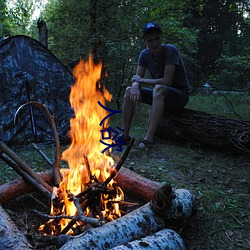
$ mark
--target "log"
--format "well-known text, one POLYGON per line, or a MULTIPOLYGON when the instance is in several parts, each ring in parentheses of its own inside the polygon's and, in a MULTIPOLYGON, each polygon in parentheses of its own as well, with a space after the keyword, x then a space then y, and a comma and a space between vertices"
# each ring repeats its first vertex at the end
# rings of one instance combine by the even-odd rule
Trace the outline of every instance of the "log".
POLYGON ((174 230, 168 229, 163 229, 153 234, 128 243, 117 246, 111 249, 112 250, 146 250, 144 249, 151 250, 166 250, 164 249, 173 250, 184 250, 186 249, 183 241, 179 234, 177 234, 174 230))
POLYGON ((126 194, 127 193, 132 196, 139 200, 143 203, 147 203, 148 202, 152 199, 154 194, 162 185, 161 183, 153 181, 138 174, 124 167, 122 167, 115 178, 114 179, 119 185, 125 193, 126 194))
POLYGON ((151 201, 139 208, 124 216, 97 228, 91 228, 81 235, 70 238, 60 249, 62 250, 79 249, 109 249, 119 245, 127 243, 142 237, 145 237, 150 234, 155 233, 167 227, 178 226, 170 224, 177 221, 179 225, 183 226, 187 219, 191 216, 195 198, 189 190, 182 189, 177 192, 172 190, 169 186, 165 186, 158 190, 151 201), (173 215, 174 220, 170 219, 173 215), (181 219, 184 222, 180 223, 181 219))
POLYGON ((0 249, 11 250, 22 250, 33 249, 28 242, 24 235, 18 230, 16 226, 0 204, 0 249))
MULTIPOLYGON (((34 191, 36 189, 30 184, 28 184, 28 183, 21 179, 14 179, 16 180, 11 181, 0 186, 0 204, 6 204, 13 199, 24 194, 25 193, 29 193, 34 191)), ((45 172, 43 173, 38 173, 39 178, 44 179, 42 180, 48 183, 49 183, 53 181, 53 176, 52 172, 45 172)))
POLYGON ((155 134, 155 136, 167 140, 172 140, 187 143, 191 145, 195 145, 199 144, 210 149, 218 150, 224 152, 229 152, 249 154, 250 150, 250 121, 246 121, 210 114, 203 112, 186 109, 182 109, 175 113, 171 114, 167 114, 162 118, 155 134))
MULTIPOLYGON (((126 168, 122 167, 115 178, 116 181, 123 190, 125 194, 128 193, 138 199, 143 203, 149 202, 152 198, 156 190, 162 186, 161 184, 148 179, 126 168)), ((21 179, 17 179, 10 182, 4 184, 0 186, 0 203, 5 204, 9 201, 25 193, 28 193, 34 191, 34 187, 27 183, 21 179)), ((46 182, 49 183, 53 182, 53 175, 50 171, 42 173, 38 173, 38 176, 46 182)))

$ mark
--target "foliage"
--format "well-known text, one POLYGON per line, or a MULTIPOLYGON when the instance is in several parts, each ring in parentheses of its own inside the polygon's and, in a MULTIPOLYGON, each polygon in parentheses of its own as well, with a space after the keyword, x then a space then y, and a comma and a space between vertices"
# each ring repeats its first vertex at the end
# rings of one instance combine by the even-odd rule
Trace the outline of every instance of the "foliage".
MULTIPOLYGON (((86 1, 68 0, 50 0, 47 4, 40 17, 46 22, 49 32, 49 49, 66 65, 72 65, 81 55, 84 59, 91 53, 96 61, 102 60, 104 71, 108 72, 108 77, 101 80, 113 95, 113 100, 118 108, 122 107, 120 100, 125 88, 130 84, 130 80, 135 71, 139 52, 144 46, 141 36, 141 30, 144 24, 150 20, 158 22, 162 26, 165 43, 174 43, 180 51, 186 64, 189 78, 194 88, 198 87, 205 80, 210 80, 215 86, 231 89, 239 88, 244 89, 249 85, 249 63, 243 63, 248 60, 250 31, 249 11, 250 7, 248 0, 221 0, 217 1, 211 0, 174 0, 170 1, 158 0, 148 0, 142 1, 122 0, 118 1, 112 0, 86 1)), ((30 19, 34 12, 34 8, 38 5, 42 5, 42 1, 28 0, 16 0, 16 6, 7 12, 4 1, 0 3, 4 6, 0 13, 1 23, 0 30, 3 35, 18 34, 26 34, 38 38, 35 18, 30 19)))
MULTIPOLYGON (((190 27, 195 27, 199 30, 198 41, 198 62, 201 67, 197 70, 198 78, 201 80, 208 77, 210 74, 214 74, 217 65, 216 61, 222 56, 233 57, 237 55, 245 56, 248 46, 248 51, 249 49, 249 24, 248 19, 250 7, 249 9, 249 1, 221 0, 218 1, 210 0, 205 1, 201 0, 197 0, 190 3, 189 10, 191 15, 186 20, 186 24, 190 27)), ((221 83, 227 87, 227 78, 221 83)), ((241 87, 246 87, 246 82, 242 82, 241 87)))
POLYGON ((7 14, 7 8, 5 0, 1 0, 0 3, 0 36, 6 36, 10 35, 10 22, 9 24, 10 19, 7 14))
POLYGON ((225 85, 228 90, 241 90, 246 89, 247 86, 250 86, 250 56, 248 55, 238 55, 230 57, 222 55, 217 61, 216 59, 216 68, 214 73, 209 76, 208 81, 211 82, 216 83, 216 87, 221 88, 225 87, 225 85))

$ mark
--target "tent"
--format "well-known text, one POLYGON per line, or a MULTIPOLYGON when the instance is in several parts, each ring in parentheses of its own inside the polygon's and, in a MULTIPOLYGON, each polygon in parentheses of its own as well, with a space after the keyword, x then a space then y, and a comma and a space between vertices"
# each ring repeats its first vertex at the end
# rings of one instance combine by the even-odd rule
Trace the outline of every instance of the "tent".
POLYGON ((30 105, 25 105, 17 114, 14 120, 16 112, 20 106, 30 101, 38 102, 43 104, 49 109, 55 120, 60 141, 67 140, 67 132, 70 127, 70 119, 74 114, 69 102, 70 87, 74 82, 74 78, 71 73, 46 47, 36 40, 26 36, 19 35, 0 40, 0 140, 7 142, 9 144, 21 144, 33 142, 44 142, 53 140, 53 134, 47 118, 44 111, 30 105))

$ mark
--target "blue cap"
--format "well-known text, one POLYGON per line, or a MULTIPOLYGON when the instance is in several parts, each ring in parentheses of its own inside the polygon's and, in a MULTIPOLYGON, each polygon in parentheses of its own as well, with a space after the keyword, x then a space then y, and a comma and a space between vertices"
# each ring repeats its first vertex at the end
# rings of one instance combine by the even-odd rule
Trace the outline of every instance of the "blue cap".
POLYGON ((162 33, 161 27, 157 24, 154 22, 151 22, 147 23, 144 27, 142 31, 142 35, 143 39, 145 35, 149 30, 157 30, 161 32, 162 33))

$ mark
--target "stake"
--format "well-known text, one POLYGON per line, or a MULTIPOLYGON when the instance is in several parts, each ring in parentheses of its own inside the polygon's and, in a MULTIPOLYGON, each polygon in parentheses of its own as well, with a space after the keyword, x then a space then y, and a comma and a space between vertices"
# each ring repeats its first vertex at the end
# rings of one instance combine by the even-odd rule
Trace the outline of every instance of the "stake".
POLYGON ((130 142, 125 151, 120 160, 115 168, 116 169, 112 171, 109 177, 105 180, 103 184, 106 185, 114 178, 122 166, 126 159, 134 143, 135 139, 133 137, 130 142))
POLYGON ((32 143, 32 145, 38 152, 46 161, 51 167, 53 167, 53 163, 51 161, 41 149, 34 143, 32 143))
POLYGON ((9 147, 5 145, 3 141, 0 141, 0 149, 9 157, 20 166, 20 167, 23 171, 34 179, 39 183, 46 189, 51 193, 52 193, 52 187, 45 182, 40 178, 39 177, 24 161, 16 155, 14 151, 12 151, 9 147))
POLYGON ((46 197, 49 199, 50 199, 51 193, 42 185, 28 174, 14 162, 10 159, 7 156, 7 155, 2 152, 0 154, 0 158, 5 162, 13 169, 27 182, 32 185, 46 197))

